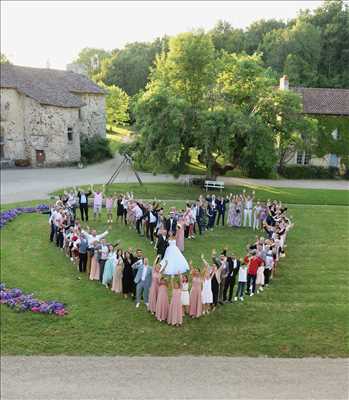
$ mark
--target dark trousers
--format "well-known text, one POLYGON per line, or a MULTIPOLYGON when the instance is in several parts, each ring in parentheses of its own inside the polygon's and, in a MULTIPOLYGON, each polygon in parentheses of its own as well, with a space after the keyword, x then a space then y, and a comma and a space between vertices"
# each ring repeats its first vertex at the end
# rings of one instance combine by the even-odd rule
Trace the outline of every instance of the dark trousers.
POLYGON ((211 282, 211 286, 213 297, 213 305, 216 306, 218 302, 219 289, 219 285, 217 280, 215 276, 215 274, 212 278, 211 282))
POLYGON ((215 219, 215 214, 212 214, 214 215, 208 217, 208 223, 207 227, 208 229, 212 229, 214 227, 215 219))
POLYGON ((50 239, 50 240, 52 243, 56 232, 56 227, 52 222, 51 224, 50 239))
POLYGON ((236 278, 238 271, 239 270, 234 270, 231 276, 226 278, 224 290, 223 295, 223 301, 226 301, 227 299, 228 290, 229 288, 229 293, 228 300, 231 301, 232 301, 233 293, 234 285, 235 287, 236 278))
POLYGON ((238 286, 237 288, 236 295, 234 296, 239 297, 243 297, 243 293, 245 285, 245 282, 238 282, 238 286))
POLYGON ((142 219, 140 218, 141 219, 137 219, 136 222, 136 229, 138 233, 138 234, 142 234, 141 233, 142 219))
POLYGON ((56 243, 57 247, 62 248, 63 248, 63 244, 64 240, 63 231, 59 229, 58 231, 57 229, 56 236, 56 243))
POLYGON ((197 218, 197 220, 196 220, 198 227, 200 236, 202 233, 202 220, 201 218, 197 218))
POLYGON ((254 275, 248 274, 247 279, 247 293, 251 294, 250 287, 252 283, 252 293, 255 293, 256 289, 256 275, 254 275))
POLYGON ((100 270, 100 274, 99 279, 101 283, 103 279, 103 277, 104 269, 106 261, 107 260, 104 260, 100 259, 99 262, 100 270))
POLYGON ((81 220, 84 221, 84 216, 87 222, 88 220, 88 204, 86 203, 82 203, 81 205, 80 203, 80 208, 81 220))
POLYGON ((87 260, 87 253, 79 253, 79 272, 86 272, 87 260))
POLYGON ((216 223, 218 227, 220 220, 221 217, 222 219, 222 226, 224 226, 225 214, 225 212, 218 212, 217 223, 216 223))
POLYGON ((270 269, 265 269, 264 271, 265 285, 268 284, 269 284, 270 281, 271 271, 270 269))
POLYGON ((127 224, 127 209, 124 209, 123 214, 124 218, 124 222, 126 226, 127 224))
POLYGON ((151 242, 154 242, 154 233, 156 224, 154 223, 148 223, 149 238, 151 242))

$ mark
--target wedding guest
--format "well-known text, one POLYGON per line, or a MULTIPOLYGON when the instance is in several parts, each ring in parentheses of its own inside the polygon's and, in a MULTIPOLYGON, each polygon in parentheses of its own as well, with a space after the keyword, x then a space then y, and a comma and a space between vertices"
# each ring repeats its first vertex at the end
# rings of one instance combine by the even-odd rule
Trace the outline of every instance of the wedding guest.
POLYGON ((227 275, 224 288, 223 297, 223 302, 227 301, 232 302, 233 292, 240 266, 240 262, 234 254, 230 257, 227 257, 228 272, 227 275), (228 290, 229 290, 229 294, 228 294, 228 290))
POLYGON ((79 241, 79 272, 86 272, 87 260, 88 241, 83 233, 81 233, 79 241))
POLYGON ((112 287, 112 291, 116 293, 122 293, 122 286, 123 266, 122 252, 120 248, 117 252, 117 261, 113 276, 112 287))
POLYGON ((217 226, 219 226, 220 218, 222 221, 222 226, 224 226, 225 220, 226 205, 229 201, 229 199, 224 197, 220 196, 217 201, 217 226))
POLYGON ((158 293, 156 304, 155 314, 156 318, 157 319, 161 322, 167 320, 168 316, 169 309, 168 290, 168 284, 166 279, 162 277, 160 277, 158 293))
POLYGON ((176 238, 176 244, 179 249, 183 254, 184 250, 184 220, 181 216, 178 220, 176 238))
POLYGON ((117 253, 116 255, 117 248, 114 248, 113 245, 108 245, 108 256, 104 268, 102 280, 102 284, 106 286, 108 289, 113 279, 114 272, 116 267, 117 257, 117 253))
POLYGON ((116 213, 117 217, 116 218, 116 222, 122 221, 124 217, 124 203, 123 198, 120 194, 117 198, 116 203, 116 213))
POLYGON ((213 297, 211 281, 212 279, 212 275, 214 274, 214 270, 208 271, 210 270, 206 267, 204 270, 203 278, 202 293, 201 291, 203 310, 203 315, 208 314, 210 311, 211 306, 213 302, 213 297))
MULTIPOLYGON (((180 326, 182 325, 183 319, 183 310, 181 300, 181 290, 179 281, 176 279, 174 280, 172 276, 172 297, 171 302, 169 307, 167 321, 169 325, 180 326)), ((181 279, 181 276, 179 276, 179 279, 181 279)))
POLYGON ((246 191, 244 188, 243 192, 244 210, 244 217, 243 226, 246 227, 247 225, 247 219, 248 221, 248 226, 251 227, 252 227, 252 217, 253 201, 255 194, 254 190, 252 193, 252 197, 251 195, 246 195, 246 191))
POLYGON ((92 193, 92 191, 90 189, 88 192, 84 191, 81 189, 79 189, 77 193, 77 195, 79 203, 80 212, 81 216, 81 220, 84 221, 86 218, 86 222, 88 222, 88 198, 92 193))
POLYGON ((137 271, 134 281, 136 285, 136 309, 140 306, 141 297, 143 293, 144 304, 148 307, 148 300, 149 290, 151 285, 152 279, 152 270, 148 263, 148 258, 143 258, 138 261, 132 265, 132 268, 137 271))
POLYGON ((246 264, 240 262, 240 266, 238 276, 238 285, 234 300, 237 301, 239 297, 240 301, 243 301, 243 296, 245 287, 247 280, 247 271, 248 269, 246 264))
POLYGON ((133 295, 135 291, 134 276, 132 266, 132 259, 131 255, 129 251, 125 251, 122 257, 124 266, 122 278, 122 290, 125 298, 128 298, 129 295, 133 295))
POLYGON ((153 314, 155 314, 156 310, 157 299, 158 295, 160 278, 160 266, 158 263, 159 259, 158 255, 156 259, 155 259, 153 268, 152 273, 152 282, 149 293, 149 297, 148 310, 153 314))
POLYGON ((106 206, 107 218, 107 223, 109 224, 113 223, 113 211, 114 197, 111 195, 107 195, 106 198, 105 202, 106 206))
POLYGON ((258 200, 254 208, 253 209, 253 230, 259 230, 260 228, 260 216, 262 209, 262 207, 259 201, 258 200))
POLYGON ((99 279, 101 283, 103 279, 103 275, 106 261, 107 261, 109 250, 105 238, 102 238, 100 242, 100 244, 97 249, 99 253, 99 263, 100 275, 99 279))
POLYGON ((192 287, 190 292, 189 307, 189 314, 191 318, 197 318, 201 316, 202 312, 202 300, 201 295, 202 279, 198 270, 199 269, 193 268, 193 267, 191 263, 189 264, 192 277, 192 287))
POLYGON ((189 312, 189 303, 190 305, 189 296, 189 284, 188 277, 187 275, 183 275, 181 278, 181 302, 183 309, 183 315, 190 313, 189 312))
POLYGON ((248 266, 247 287, 247 293, 251 296, 255 295, 256 289, 256 283, 257 273, 258 267, 264 264, 262 259, 256 255, 256 251, 252 251, 252 258, 251 256, 248 260, 248 266))
POLYGON ((94 196, 93 201, 93 206, 94 220, 96 220, 96 218, 100 219, 101 217, 101 213, 103 201, 104 188, 104 184, 103 187, 103 191, 99 191, 99 190, 94 191, 93 186, 92 184, 91 186, 91 190, 94 196))

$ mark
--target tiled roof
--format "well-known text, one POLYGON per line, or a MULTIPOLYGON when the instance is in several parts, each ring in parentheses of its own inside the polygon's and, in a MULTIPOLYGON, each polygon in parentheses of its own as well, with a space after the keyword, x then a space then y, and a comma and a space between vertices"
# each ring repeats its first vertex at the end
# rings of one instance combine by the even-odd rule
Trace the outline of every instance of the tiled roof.
POLYGON ((295 87, 290 89, 298 93, 302 96, 303 104, 303 109, 304 113, 311 114, 345 115, 349 115, 349 89, 339 89, 317 88, 313 88, 295 87))
POLYGON ((81 107, 85 104, 77 93, 105 94, 104 90, 102 89, 88 78, 83 75, 68 71, 25 67, 6 64, 1 64, 0 71, 0 86, 4 88, 13 88, 22 93, 32 98, 42 104, 51 105, 62 107, 77 108, 81 107))

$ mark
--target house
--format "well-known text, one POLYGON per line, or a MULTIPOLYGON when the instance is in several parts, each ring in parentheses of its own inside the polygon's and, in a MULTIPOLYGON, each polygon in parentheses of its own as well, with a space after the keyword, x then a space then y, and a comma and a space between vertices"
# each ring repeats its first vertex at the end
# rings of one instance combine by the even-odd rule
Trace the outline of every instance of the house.
POLYGON ((68 70, 67 71, 50 69, 32 68, 5 64, 1 64, 0 72, 1 116, 1 125, 0 146, 2 163, 11 165, 20 163, 34 166, 56 166, 68 164, 80 161, 80 137, 85 136, 90 137, 96 135, 105 137, 106 131, 105 108, 105 91, 84 75, 68 70))
MULTIPOLYGON (((289 87, 288 76, 283 76, 280 80, 279 90, 291 90, 297 93, 301 96, 303 107, 303 112, 315 118, 326 118, 328 120, 332 119, 335 125, 336 117, 340 117, 349 118, 349 89, 316 88, 294 87, 289 87)), ((340 158, 335 154, 327 154, 321 158, 315 157, 303 151, 297 151, 287 163, 295 165, 310 165, 326 167, 326 168, 331 167, 339 168, 340 164, 340 158)), ((338 139, 340 135, 344 134, 349 135, 349 132, 341 132, 338 126, 335 126, 330 133, 335 141, 338 139)))

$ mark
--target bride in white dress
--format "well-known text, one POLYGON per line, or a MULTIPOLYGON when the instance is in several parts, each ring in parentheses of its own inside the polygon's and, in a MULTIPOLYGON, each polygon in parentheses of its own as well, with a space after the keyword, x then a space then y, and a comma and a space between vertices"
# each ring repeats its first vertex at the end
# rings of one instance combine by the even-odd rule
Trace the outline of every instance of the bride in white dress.
POLYGON ((164 256, 160 263, 162 267, 160 271, 164 274, 169 275, 176 275, 179 273, 184 273, 189 270, 189 265, 187 261, 179 249, 176 245, 176 241, 175 237, 171 237, 168 241, 169 245, 166 249, 164 256))

